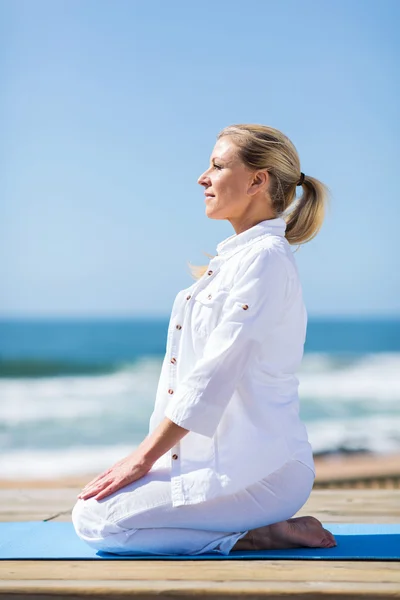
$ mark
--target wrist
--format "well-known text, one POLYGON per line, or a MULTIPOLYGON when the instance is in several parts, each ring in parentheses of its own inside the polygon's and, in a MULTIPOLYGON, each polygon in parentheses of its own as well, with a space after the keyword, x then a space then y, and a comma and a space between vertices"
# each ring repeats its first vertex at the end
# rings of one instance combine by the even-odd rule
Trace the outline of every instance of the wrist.
POLYGON ((146 443, 147 437, 137 448, 134 452, 135 452, 135 457, 138 463, 143 470, 150 470, 153 465, 157 459, 151 451, 150 447, 146 443))
POLYGON ((155 430, 144 439, 137 449, 140 460, 146 465, 152 466, 156 461, 180 441, 183 437, 189 433, 189 430, 181 427, 173 422, 169 418, 165 417, 164 419, 155 430))

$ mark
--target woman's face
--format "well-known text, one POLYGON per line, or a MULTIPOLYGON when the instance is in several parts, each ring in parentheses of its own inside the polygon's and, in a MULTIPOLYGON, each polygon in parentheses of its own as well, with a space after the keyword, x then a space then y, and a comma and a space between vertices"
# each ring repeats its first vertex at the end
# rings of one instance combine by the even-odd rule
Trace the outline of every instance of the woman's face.
POLYGON ((207 216, 218 219, 239 219, 244 215, 253 195, 248 194, 254 174, 237 158, 237 146, 226 136, 219 139, 215 145, 210 160, 210 167, 198 178, 198 183, 205 188, 205 194, 213 194, 205 197, 206 209, 207 216))

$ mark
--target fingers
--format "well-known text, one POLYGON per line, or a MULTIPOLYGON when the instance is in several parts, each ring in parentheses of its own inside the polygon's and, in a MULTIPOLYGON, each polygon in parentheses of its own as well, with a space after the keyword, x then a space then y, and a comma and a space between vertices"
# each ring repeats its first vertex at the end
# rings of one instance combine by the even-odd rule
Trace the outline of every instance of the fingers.
POLYGON ((106 475, 105 473, 98 476, 86 484, 82 489, 84 490, 89 488, 101 481, 106 475))
POLYGON ((111 482, 110 480, 105 480, 102 482, 100 482, 84 489, 78 496, 78 498, 85 499, 87 499, 93 496, 102 491, 110 486, 111 482))
POLYGON ((115 474, 112 476, 108 476, 104 475, 100 480, 82 490, 78 497, 85 500, 95 495, 97 500, 98 499, 105 497, 129 483, 130 479, 127 477, 116 477, 115 474))
POLYGON ((86 488, 80 492, 80 493, 77 497, 80 499, 87 499, 94 495, 99 489, 103 489, 95 485, 86 488))
POLYGON ((107 487, 97 494, 95 498, 96 500, 100 500, 110 495, 122 487, 124 487, 121 485, 117 486, 119 485, 112 484, 107 487))
POLYGON ((111 469, 109 469, 92 480, 87 484, 83 487, 79 495, 78 496, 79 498, 82 494, 82 493, 86 492, 90 490, 95 486, 105 481, 103 480, 108 476, 111 471, 111 469))
POLYGON ((128 457, 124 457, 124 458, 118 461, 108 469, 93 479, 85 485, 82 489, 81 494, 77 496, 79 498, 82 493, 87 491, 95 485, 101 482, 102 483, 104 482, 104 478, 125 465, 127 458, 128 457))
POLYGON ((149 468, 143 466, 142 462, 133 462, 133 458, 129 463, 129 457, 118 462, 109 469, 94 479, 85 486, 77 497, 79 499, 87 499, 95 495, 97 499, 101 499, 134 481, 141 478, 144 474, 148 472, 149 468))
POLYGON ((96 483, 110 474, 113 469, 111 468, 108 469, 96 477, 90 482, 86 485, 92 485, 96 483))
POLYGON ((93 486, 89 489, 79 495, 79 498, 85 500, 91 497, 95 496, 95 499, 98 500, 102 499, 108 496, 126 485, 128 483, 124 480, 117 481, 113 480, 108 480, 93 486))
POLYGON ((110 482, 110 480, 105 480, 107 479, 103 478, 102 479, 90 485, 85 486, 77 497, 85 499, 92 496, 95 493, 100 490, 104 489, 104 487, 108 486, 110 482))

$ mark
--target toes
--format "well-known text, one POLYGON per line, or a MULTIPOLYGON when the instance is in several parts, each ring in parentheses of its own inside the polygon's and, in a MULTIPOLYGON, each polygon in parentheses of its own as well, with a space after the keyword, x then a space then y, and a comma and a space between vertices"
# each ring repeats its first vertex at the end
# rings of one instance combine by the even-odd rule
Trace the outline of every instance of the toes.
POLYGON ((321 522, 316 517, 310 516, 305 516, 303 517, 291 518, 286 521, 292 533, 291 538, 298 543, 303 546, 329 548, 337 545, 336 541, 332 533, 323 527, 321 522))
POLYGON ((323 543, 324 547, 335 547, 337 544, 334 538, 333 539, 330 537, 325 536, 323 540, 323 543))
POLYGON ((330 540, 333 544, 334 545, 336 546, 337 544, 336 540, 332 533, 329 530, 325 529, 324 529, 325 535, 326 538, 330 540))

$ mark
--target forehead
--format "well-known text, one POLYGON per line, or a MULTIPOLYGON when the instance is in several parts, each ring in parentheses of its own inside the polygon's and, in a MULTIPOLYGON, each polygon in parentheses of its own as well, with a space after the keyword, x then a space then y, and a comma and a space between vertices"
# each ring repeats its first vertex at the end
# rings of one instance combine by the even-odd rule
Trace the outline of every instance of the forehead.
POLYGON ((211 154, 211 160, 215 158, 219 158, 225 160, 234 160, 236 156, 236 147, 231 140, 227 137, 223 137, 217 141, 211 154))

